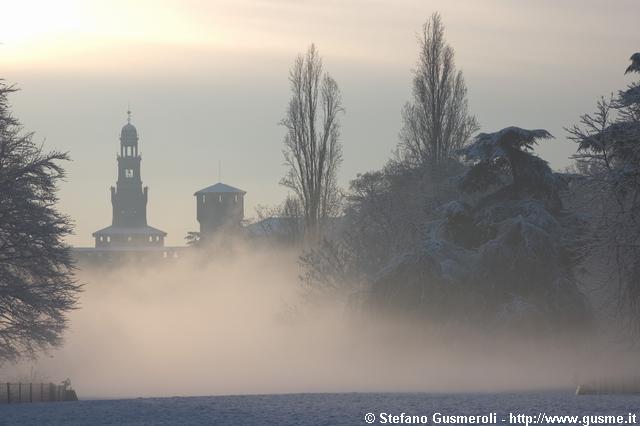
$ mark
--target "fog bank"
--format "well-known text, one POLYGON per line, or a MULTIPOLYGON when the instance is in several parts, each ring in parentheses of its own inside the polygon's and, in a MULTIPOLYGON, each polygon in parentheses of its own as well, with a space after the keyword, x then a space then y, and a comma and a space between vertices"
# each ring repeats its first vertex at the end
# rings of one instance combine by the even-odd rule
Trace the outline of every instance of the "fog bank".
POLYGON ((78 276, 86 284, 79 309, 72 314, 71 327, 64 346, 35 362, 4 366, 0 379, 60 381, 68 376, 81 397, 119 397, 308 392, 395 391, 485 391, 570 388, 590 374, 606 372, 605 365, 627 366, 620 358, 613 364, 611 349, 595 341, 553 336, 547 338, 497 337, 468 330, 400 324, 384 320, 374 312, 362 316, 347 312, 343 298, 328 299, 320 303, 308 303, 301 290, 296 252, 238 245, 228 251, 212 253, 207 263, 201 258, 185 258, 160 265, 134 265, 114 271, 83 269, 78 276))

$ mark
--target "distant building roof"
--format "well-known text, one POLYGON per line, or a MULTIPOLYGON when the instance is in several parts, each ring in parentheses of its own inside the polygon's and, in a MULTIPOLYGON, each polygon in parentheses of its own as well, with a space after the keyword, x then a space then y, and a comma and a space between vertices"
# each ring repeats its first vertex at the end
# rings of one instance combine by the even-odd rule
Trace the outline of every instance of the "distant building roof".
MULTIPOLYGON (((302 232, 304 227, 304 222, 303 218, 272 216, 247 225, 245 228, 251 236, 265 236, 298 232, 302 232)), ((345 216, 339 217, 325 218, 326 231, 331 234, 341 232, 345 226, 345 216)))
POLYGON ((121 252, 119 253, 128 252, 172 252, 184 251, 188 249, 188 247, 182 246, 178 247, 174 246, 124 246, 119 246, 91 247, 72 247, 71 250, 76 253, 88 253, 111 252, 121 252))
POLYGON ((210 193, 235 193, 246 194, 246 192, 237 188, 227 185, 220 182, 200 190, 194 193, 194 195, 198 195, 210 193))
POLYGON ((167 233, 158 229, 154 228, 150 226, 132 227, 121 227, 109 226, 97 231, 92 234, 93 236, 106 235, 159 235, 166 236, 167 233))
POLYGON ((303 223, 302 219, 290 217, 268 217, 248 225, 244 228, 253 236, 264 236, 289 232, 293 232, 299 228, 301 228, 303 223))

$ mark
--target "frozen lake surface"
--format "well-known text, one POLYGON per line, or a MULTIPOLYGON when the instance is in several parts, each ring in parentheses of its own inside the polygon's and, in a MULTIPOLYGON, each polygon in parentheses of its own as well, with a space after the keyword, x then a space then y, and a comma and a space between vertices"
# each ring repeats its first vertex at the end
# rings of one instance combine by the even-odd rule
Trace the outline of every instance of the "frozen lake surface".
POLYGON ((437 412, 447 415, 484 415, 497 412, 497 424, 510 424, 510 413, 537 416, 541 414, 566 416, 617 415, 640 414, 640 396, 575 396, 571 391, 563 392, 484 394, 357 393, 339 394, 304 394, 192 397, 152 398, 109 400, 89 400, 74 402, 0 405, 0 424, 5 425, 286 425, 304 426, 309 425, 366 425, 365 416, 369 412, 376 416, 373 424, 380 424, 381 412, 398 416, 402 413, 418 416, 427 416, 429 424, 434 424, 432 415, 437 412))

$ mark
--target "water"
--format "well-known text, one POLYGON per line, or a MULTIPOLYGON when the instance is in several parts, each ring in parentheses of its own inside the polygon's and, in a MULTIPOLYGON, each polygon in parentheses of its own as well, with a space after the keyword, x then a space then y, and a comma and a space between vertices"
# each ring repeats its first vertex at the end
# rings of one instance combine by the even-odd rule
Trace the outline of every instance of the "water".
POLYGON ((620 415, 630 425, 629 413, 640 414, 640 396, 627 395, 617 396, 575 396, 572 392, 480 394, 363 393, 335 394, 311 394, 146 398, 114 400, 90 400, 74 402, 0 405, 0 424, 5 425, 253 425, 293 425, 297 426, 318 425, 336 426, 343 425, 366 425, 365 416, 368 412, 377 416, 373 424, 380 424, 381 412, 398 416, 402 413, 424 417, 431 424, 435 424, 432 415, 437 412, 449 415, 482 415, 497 412, 497 424, 516 424, 509 414, 532 415, 535 421, 540 414, 565 416, 570 415, 580 416, 578 424, 583 424, 584 416, 605 415, 620 415))

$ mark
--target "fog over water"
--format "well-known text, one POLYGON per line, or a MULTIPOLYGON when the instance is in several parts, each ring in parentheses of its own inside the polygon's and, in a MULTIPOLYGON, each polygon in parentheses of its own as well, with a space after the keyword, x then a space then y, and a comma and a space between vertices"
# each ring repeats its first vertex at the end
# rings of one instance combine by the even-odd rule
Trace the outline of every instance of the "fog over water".
POLYGON ((492 332, 421 326, 391 321, 374 312, 355 314, 330 297, 311 303, 301 290, 296 252, 236 243, 232 249, 212 253, 208 264, 195 257, 155 266, 133 266, 115 271, 83 270, 78 277, 87 284, 81 298, 81 308, 71 315, 71 327, 64 346, 37 361, 5 366, 2 376, 11 380, 60 380, 69 377, 81 397, 175 396, 225 394, 374 391, 490 391, 558 388, 568 389, 587 377, 607 371, 627 365, 618 351, 590 339, 588 344, 574 336, 550 336, 543 338, 508 336, 498 337, 492 332))

